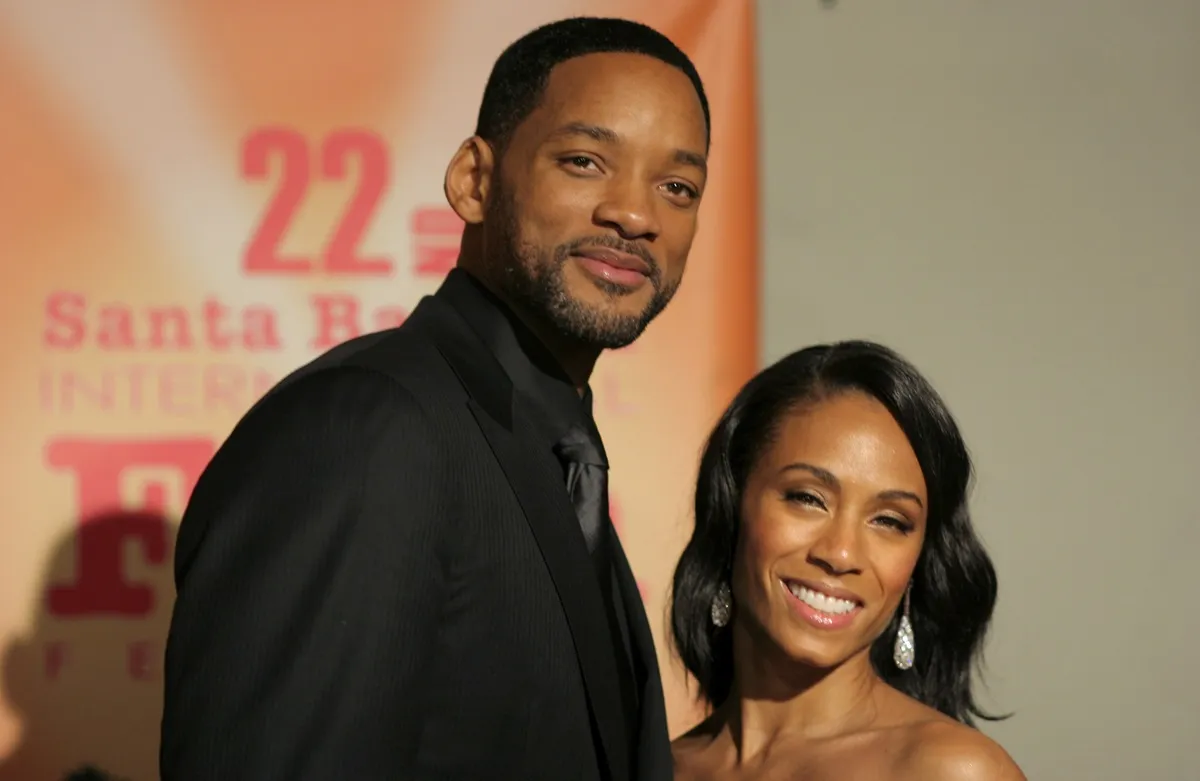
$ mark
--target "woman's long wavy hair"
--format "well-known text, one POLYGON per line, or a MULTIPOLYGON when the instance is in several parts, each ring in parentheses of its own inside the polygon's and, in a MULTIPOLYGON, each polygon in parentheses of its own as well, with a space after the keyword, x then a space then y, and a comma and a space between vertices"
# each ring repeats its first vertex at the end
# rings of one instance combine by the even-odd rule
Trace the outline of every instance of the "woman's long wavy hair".
POLYGON ((964 724, 973 725, 975 718, 999 719, 982 711, 972 695, 972 674, 981 658, 982 646, 998 594, 995 569, 974 530, 968 513, 967 498, 973 466, 957 425, 939 395, 913 366, 887 347, 867 341, 850 341, 801 349, 762 371, 739 392, 711 433, 701 460, 695 499, 695 528, 674 573, 670 613, 675 646, 682 662, 698 683, 700 696, 715 708, 729 696, 733 685, 732 629, 715 627, 710 620, 713 599, 721 583, 729 583, 739 532, 743 488, 752 469, 773 443, 783 419, 793 411, 846 392, 865 393, 889 409, 914 450, 925 479, 928 495, 927 532, 912 576, 910 614, 917 650, 915 664, 908 672, 896 668, 891 656, 900 610, 869 651, 875 671, 886 683, 964 724))

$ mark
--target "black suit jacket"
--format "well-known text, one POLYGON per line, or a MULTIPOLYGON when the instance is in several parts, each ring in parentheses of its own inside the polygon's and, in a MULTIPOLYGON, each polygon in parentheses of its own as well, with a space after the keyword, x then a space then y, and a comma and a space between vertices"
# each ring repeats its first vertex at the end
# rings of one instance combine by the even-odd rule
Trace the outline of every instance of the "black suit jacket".
POLYGON ((477 779, 584 781, 595 779, 671 779, 672 771, 662 690, 651 634, 628 562, 617 544, 617 580, 629 619, 640 711, 631 722, 618 694, 615 652, 598 587, 557 460, 538 441, 504 371, 455 310, 439 297, 428 297, 401 327, 344 343, 282 381, 241 420, 199 480, 183 518, 176 548, 177 597, 167 648, 161 763, 162 781, 477 779))

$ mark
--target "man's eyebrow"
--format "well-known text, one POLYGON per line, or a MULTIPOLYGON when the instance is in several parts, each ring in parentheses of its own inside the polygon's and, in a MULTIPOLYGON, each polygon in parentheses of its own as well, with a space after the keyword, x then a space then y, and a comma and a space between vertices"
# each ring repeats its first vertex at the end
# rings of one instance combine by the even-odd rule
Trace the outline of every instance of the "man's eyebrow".
POLYGON ((548 139, 552 139, 582 135, 603 143, 618 144, 621 140, 619 134, 609 128, 581 122, 571 122, 555 130, 549 134, 548 139))
POLYGON ((678 163, 695 167, 699 169, 707 175, 707 161, 705 156, 696 152, 680 149, 675 152, 675 159, 678 163))

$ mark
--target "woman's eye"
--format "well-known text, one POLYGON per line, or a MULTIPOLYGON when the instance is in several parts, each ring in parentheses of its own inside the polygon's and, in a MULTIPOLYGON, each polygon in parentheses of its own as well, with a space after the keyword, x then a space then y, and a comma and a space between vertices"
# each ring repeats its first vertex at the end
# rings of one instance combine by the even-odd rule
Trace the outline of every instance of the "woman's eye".
POLYGON ((894 529, 904 534, 910 533, 913 529, 913 524, 906 520, 890 516, 881 516, 876 519, 877 523, 894 529))
POLYGON ((810 492, 804 491, 788 491, 785 496, 787 501, 800 504, 822 508, 825 506, 822 500, 816 495, 810 492))

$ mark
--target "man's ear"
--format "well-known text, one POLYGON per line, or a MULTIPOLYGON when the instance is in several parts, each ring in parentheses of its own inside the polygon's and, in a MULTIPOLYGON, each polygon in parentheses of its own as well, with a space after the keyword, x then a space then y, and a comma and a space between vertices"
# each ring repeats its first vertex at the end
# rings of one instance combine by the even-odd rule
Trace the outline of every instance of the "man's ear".
POLYGON ((480 137, 472 136, 462 143, 450 161, 444 178, 444 193, 449 204, 463 221, 469 225, 482 223, 486 209, 486 203, 494 173, 496 160, 492 147, 480 137))

